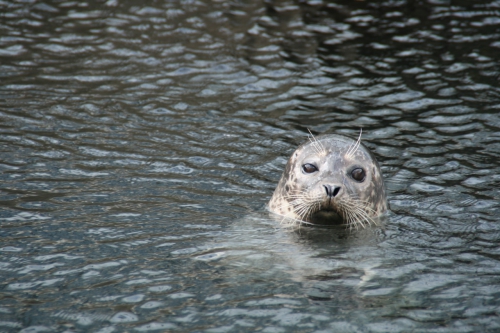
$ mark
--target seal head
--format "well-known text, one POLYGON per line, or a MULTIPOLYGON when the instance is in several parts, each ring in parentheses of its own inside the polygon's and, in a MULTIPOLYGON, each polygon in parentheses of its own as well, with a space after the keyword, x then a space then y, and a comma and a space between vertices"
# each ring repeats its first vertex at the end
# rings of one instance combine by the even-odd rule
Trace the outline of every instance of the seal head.
POLYGON ((344 136, 331 134, 319 136, 299 146, 289 159, 285 169, 269 203, 269 208, 272 212, 290 219, 316 224, 346 224, 352 227, 364 227, 374 222, 374 218, 384 213, 387 209, 386 191, 380 168, 373 154, 360 142, 361 134, 357 141, 344 136))

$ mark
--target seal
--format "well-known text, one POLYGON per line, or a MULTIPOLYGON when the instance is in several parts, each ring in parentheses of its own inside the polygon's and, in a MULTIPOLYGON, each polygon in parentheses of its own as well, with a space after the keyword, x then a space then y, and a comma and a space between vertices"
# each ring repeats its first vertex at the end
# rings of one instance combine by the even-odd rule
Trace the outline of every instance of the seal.
POLYGON ((321 225, 344 224, 354 228, 365 227, 370 224, 375 224, 374 218, 384 213, 388 209, 385 187, 379 165, 375 157, 361 142, 361 131, 359 137, 355 140, 341 135, 329 134, 311 138, 306 142, 299 146, 289 159, 279 182, 268 205, 271 212, 278 214, 289 220, 321 225))

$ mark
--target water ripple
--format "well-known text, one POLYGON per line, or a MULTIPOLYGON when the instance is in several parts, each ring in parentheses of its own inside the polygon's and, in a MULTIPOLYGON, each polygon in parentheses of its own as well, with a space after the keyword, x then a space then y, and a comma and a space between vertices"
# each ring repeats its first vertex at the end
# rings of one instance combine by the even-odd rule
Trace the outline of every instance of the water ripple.
POLYGON ((442 332, 493 330, 497 327, 498 221, 499 100, 497 59, 500 18, 497 0, 450 6, 441 1, 428 1, 425 6, 407 1, 391 2, 215 2, 196 1, 141 5, 110 0, 100 5, 78 2, 3 1, 0 44, 0 170, 0 230, 2 237, 0 268, 5 296, 0 311, 0 327, 7 332, 26 332, 76 330, 103 332, 138 330, 225 331, 257 330, 278 331, 435 331, 437 321, 442 332), (356 137, 362 127, 364 143, 377 155, 387 182, 391 209, 382 227, 351 233, 339 228, 328 232, 305 227, 296 233, 282 228, 266 214, 264 207, 292 151, 309 133, 336 132, 356 137))

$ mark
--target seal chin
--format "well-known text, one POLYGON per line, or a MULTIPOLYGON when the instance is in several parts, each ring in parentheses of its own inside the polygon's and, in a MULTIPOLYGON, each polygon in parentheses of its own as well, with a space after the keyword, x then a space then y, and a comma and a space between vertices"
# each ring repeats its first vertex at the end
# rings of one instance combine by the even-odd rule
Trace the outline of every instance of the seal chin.
POLYGON ((311 223, 321 225, 338 225, 343 224, 343 220, 342 216, 338 214, 335 210, 329 209, 322 209, 312 214, 310 219, 311 223))

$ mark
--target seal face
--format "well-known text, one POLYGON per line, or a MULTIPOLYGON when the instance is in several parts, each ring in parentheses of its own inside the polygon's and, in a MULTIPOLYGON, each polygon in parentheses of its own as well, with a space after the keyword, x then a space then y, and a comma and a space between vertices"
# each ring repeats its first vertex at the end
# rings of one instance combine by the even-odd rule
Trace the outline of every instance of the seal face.
POLYGON ((374 156, 360 141, 361 135, 357 141, 344 136, 331 134, 319 136, 299 146, 289 159, 285 169, 269 203, 269 208, 272 212, 293 220, 297 220, 314 224, 347 224, 352 227, 363 227, 374 222, 374 218, 387 211, 387 202, 384 182, 377 162, 374 156))

